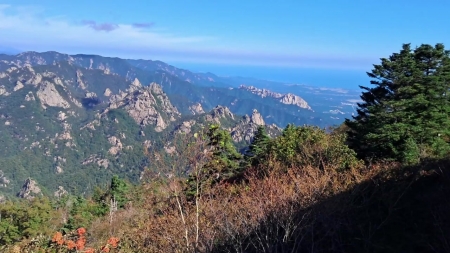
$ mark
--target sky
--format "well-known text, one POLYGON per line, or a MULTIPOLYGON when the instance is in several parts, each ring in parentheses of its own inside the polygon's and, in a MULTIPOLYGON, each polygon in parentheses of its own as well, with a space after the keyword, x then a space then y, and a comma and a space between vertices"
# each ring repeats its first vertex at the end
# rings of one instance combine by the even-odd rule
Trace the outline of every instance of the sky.
POLYGON ((403 43, 410 43, 415 46, 425 43, 432 44, 439 43, 450 44, 449 22, 450 1, 438 0, 381 0, 377 1, 355 0, 286 0, 274 1, 234 0, 218 1, 204 0, 184 1, 166 0, 162 1, 146 0, 109 1, 97 0, 58 1, 52 0, 14 0, 0 2, 0 49, 16 49, 22 51, 55 51, 72 54, 81 53, 125 58, 161 60, 182 67, 196 66, 197 70, 215 70, 220 72, 222 66, 231 70, 230 66, 248 68, 262 67, 266 68, 319 69, 350 71, 367 71, 382 58, 400 50, 403 43))

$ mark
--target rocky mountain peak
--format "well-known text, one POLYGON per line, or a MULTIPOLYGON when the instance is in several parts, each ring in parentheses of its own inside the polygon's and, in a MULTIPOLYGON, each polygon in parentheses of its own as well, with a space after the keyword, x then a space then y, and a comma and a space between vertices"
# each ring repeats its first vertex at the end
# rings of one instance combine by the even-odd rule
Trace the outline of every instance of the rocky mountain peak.
POLYGON ((135 78, 131 84, 132 86, 139 87, 139 88, 143 86, 142 85, 138 79, 139 78, 135 78))
POLYGON ((158 84, 153 82, 153 84, 152 82, 149 86, 150 90, 156 94, 162 94, 164 93, 161 86, 158 84))
MULTIPOLYGON (((231 130, 231 136, 234 142, 240 142, 244 141, 248 143, 250 143, 252 140, 259 126, 253 123, 249 123, 245 120, 245 116, 244 119, 233 128, 231 130)), ((265 124, 267 125, 262 125, 260 126, 264 126, 269 136, 274 137, 281 133, 282 129, 277 126, 274 124, 269 125, 265 124)))
POLYGON ((133 92, 142 88, 143 87, 139 80, 136 77, 133 82, 132 81, 128 89, 128 92, 132 93, 133 92))
POLYGON ((200 103, 196 103, 196 104, 190 106, 189 108, 190 112, 194 115, 201 114, 205 113, 203 108, 201 104, 200 103))
POLYGON ((26 199, 33 199, 34 197, 42 195, 41 189, 38 187, 37 182, 33 180, 30 178, 28 178, 25 182, 20 191, 17 195, 18 197, 26 199))
POLYGON ((269 133, 269 135, 274 135, 280 132, 280 129, 275 125, 266 125, 266 124, 261 114, 255 109, 252 111, 252 115, 245 115, 236 126, 232 129, 231 134, 232 139, 236 142, 246 141, 248 144, 252 140, 256 131, 259 126, 264 126, 269 133))
POLYGON ((264 89, 260 89, 256 87, 252 86, 240 85, 239 88, 245 90, 262 97, 264 98, 265 97, 279 98, 283 95, 282 94, 270 91, 271 90, 264 89))
POLYGON ((250 118, 250 122, 251 122, 259 126, 265 125, 264 119, 263 118, 259 112, 255 109, 254 109, 250 118))
POLYGON ((210 121, 214 121, 218 122, 221 118, 225 118, 228 117, 232 119, 234 119, 234 115, 233 114, 229 109, 228 107, 217 105, 211 112, 211 114, 207 115, 207 120, 210 121))
POLYGON ((298 107, 307 109, 311 110, 311 108, 305 100, 298 96, 291 93, 289 93, 282 96, 279 101, 284 104, 290 104, 298 106, 298 107))
POLYGON ((241 85, 240 84, 239 89, 245 90, 254 94, 263 97, 261 98, 267 97, 278 100, 281 103, 285 104, 289 104, 297 106, 301 108, 311 110, 311 108, 305 100, 298 96, 291 93, 283 94, 275 92, 265 89, 260 89, 253 86, 249 86, 241 85))
POLYGON ((116 95, 112 95, 109 100, 110 104, 108 109, 124 108, 131 117, 139 124, 143 126, 150 125, 155 126, 155 130, 159 132, 165 129, 168 125, 168 121, 174 121, 181 116, 176 107, 173 106, 167 96, 163 91, 160 85, 152 83, 147 87, 142 86, 138 87, 137 84, 139 81, 136 79, 130 86, 127 92, 120 92, 116 95))

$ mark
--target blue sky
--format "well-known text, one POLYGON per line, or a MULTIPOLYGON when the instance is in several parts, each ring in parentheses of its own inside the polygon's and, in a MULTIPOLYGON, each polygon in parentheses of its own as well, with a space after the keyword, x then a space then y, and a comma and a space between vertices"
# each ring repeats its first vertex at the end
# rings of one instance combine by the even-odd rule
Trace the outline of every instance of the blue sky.
POLYGON ((33 0, 15 0, 0 2, 0 48, 16 48, 20 50, 57 51, 68 53, 88 53, 129 58, 158 59, 174 64, 253 66, 358 70, 367 70, 381 58, 399 50, 403 42, 417 45, 424 43, 434 44, 440 42, 450 45, 450 33, 446 32, 450 23, 450 1, 396 0, 365 1, 361 0, 297 0, 263 1, 241 0, 213 1, 209 0, 179 1, 172 0, 156 1, 147 0, 107 1, 79 0, 75 1, 33 0))

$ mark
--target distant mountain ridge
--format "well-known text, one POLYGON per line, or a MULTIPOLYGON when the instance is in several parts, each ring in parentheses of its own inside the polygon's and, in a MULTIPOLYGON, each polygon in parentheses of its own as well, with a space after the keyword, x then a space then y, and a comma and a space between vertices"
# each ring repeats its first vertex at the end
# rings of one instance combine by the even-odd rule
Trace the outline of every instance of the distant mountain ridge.
POLYGON ((201 104, 205 110, 210 110, 217 105, 228 106, 233 113, 240 114, 250 114, 254 108, 261 112, 268 122, 283 126, 289 123, 302 124, 329 125, 334 123, 325 121, 318 115, 305 110, 298 111, 298 107, 290 106, 289 100, 279 101, 253 96, 244 90, 230 90, 230 85, 223 82, 227 80, 210 73, 195 73, 169 65, 160 61, 142 60, 130 60, 92 55, 70 55, 53 52, 38 53, 34 52, 25 52, 14 56, 6 56, 0 57, 0 71, 5 71, 9 68, 20 67, 27 65, 35 66, 40 65, 56 65, 60 62, 65 62, 71 65, 89 69, 97 69, 102 71, 106 74, 118 75, 131 82, 136 78, 142 83, 147 84, 155 82, 161 85, 167 95, 177 101, 175 106, 179 108, 181 113, 187 113, 185 109, 197 103, 201 104))
POLYGON ((276 99, 280 102, 284 104, 290 104, 295 105, 301 108, 311 110, 311 108, 305 100, 298 96, 291 93, 283 94, 275 92, 265 89, 259 89, 253 86, 250 86, 240 85, 239 88, 245 90, 262 97, 262 98, 266 97, 270 97, 276 99))

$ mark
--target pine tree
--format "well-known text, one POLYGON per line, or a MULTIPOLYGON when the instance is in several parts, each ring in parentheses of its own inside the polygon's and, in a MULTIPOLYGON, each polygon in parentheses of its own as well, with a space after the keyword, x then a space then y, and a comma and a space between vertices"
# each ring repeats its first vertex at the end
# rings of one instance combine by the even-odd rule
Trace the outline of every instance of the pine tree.
POLYGON ((211 154, 209 161, 198 171, 192 171, 188 179, 188 186, 187 193, 191 198, 198 193, 197 185, 199 184, 201 189, 205 186, 211 186, 221 181, 229 180, 240 174, 240 163, 242 156, 236 149, 233 143, 230 133, 227 131, 222 129, 217 125, 211 125, 207 133, 209 140, 208 144, 211 154))
POLYGON ((238 173, 239 167, 239 162, 242 156, 236 149, 234 145, 230 134, 228 131, 220 129, 218 125, 212 125, 209 130, 208 134, 207 134, 210 140, 209 145, 212 151, 212 160, 206 166, 211 171, 210 174, 215 174, 217 178, 226 179, 230 178, 238 173))
POLYGON ((450 148, 448 142, 450 134, 450 102, 448 94, 450 86, 450 52, 446 50, 442 44, 437 44, 433 47, 429 45, 422 45, 412 50, 410 44, 404 44, 401 52, 392 54, 388 59, 382 57, 380 65, 375 65, 371 72, 367 73, 374 88, 359 86, 364 90, 361 96, 363 102, 358 104, 357 115, 351 120, 347 119, 346 124, 349 128, 349 144, 363 157, 387 158, 408 163, 416 163, 423 157, 438 157, 446 154, 450 148))
POLYGON ((122 179, 121 179, 116 175, 114 175, 111 180, 110 192, 109 193, 111 198, 114 198, 118 203, 119 207, 123 208, 128 200, 126 195, 128 192, 128 184, 122 179))
POLYGON ((259 126, 248 149, 245 154, 245 165, 248 166, 257 166, 263 159, 266 154, 267 154, 269 142, 270 142, 270 138, 267 134, 265 129, 263 126, 259 126))

